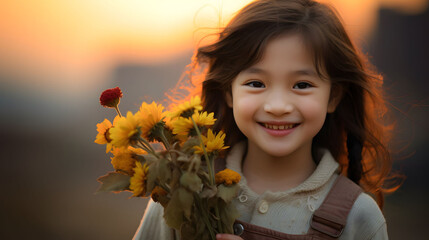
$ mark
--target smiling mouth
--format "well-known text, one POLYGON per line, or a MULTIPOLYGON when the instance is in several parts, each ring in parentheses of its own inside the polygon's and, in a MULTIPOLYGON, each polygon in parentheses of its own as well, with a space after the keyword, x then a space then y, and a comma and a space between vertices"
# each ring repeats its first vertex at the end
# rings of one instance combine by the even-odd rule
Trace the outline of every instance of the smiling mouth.
POLYGON ((300 124, 291 124, 277 125, 276 123, 276 125, 264 123, 258 123, 261 125, 266 128, 274 130, 286 130, 294 128, 300 124))

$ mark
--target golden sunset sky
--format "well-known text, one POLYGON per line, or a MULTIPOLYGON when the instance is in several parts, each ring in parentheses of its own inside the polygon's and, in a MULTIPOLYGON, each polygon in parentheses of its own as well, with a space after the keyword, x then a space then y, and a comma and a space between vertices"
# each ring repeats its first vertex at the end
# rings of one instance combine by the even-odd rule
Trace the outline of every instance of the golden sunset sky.
MULTIPOLYGON (((193 50, 202 37, 226 23, 236 11, 251 1, 247 0, 129 0, 125 1, 113 0, 77 0, 73 1, 57 0, 15 0, 3 2, 0 11, 0 72, 14 81, 7 84, 21 87, 34 87, 42 89, 71 89, 80 88, 82 83, 90 87, 102 80, 108 70, 118 62, 136 62, 147 65, 154 65, 174 59, 193 50)), ((422 12, 428 5, 428 0, 322 0, 330 3, 337 7, 353 37, 359 43, 365 44, 365 40, 374 29, 377 18, 377 11, 381 6, 394 8, 409 14, 422 12)))

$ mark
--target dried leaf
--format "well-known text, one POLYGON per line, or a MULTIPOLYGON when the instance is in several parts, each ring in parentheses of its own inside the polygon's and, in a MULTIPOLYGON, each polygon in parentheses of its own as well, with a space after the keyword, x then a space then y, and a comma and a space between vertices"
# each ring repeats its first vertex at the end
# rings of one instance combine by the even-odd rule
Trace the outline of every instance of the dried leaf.
POLYGON ((161 158, 158 162, 157 172, 157 176, 160 182, 165 183, 170 180, 171 176, 171 170, 169 166, 168 165, 169 161, 167 159, 163 158, 161 158))
POLYGON ((157 178, 157 170, 156 172, 157 167, 157 163, 154 163, 149 165, 147 176, 147 190, 145 190, 149 193, 152 192, 152 191, 155 186, 155 182, 157 178))
POLYGON ((202 198, 211 198, 216 195, 217 191, 218 190, 214 187, 210 186, 204 186, 203 191, 198 195, 202 198))
POLYGON ((185 218, 190 219, 192 206, 193 202, 193 198, 192 194, 183 188, 179 188, 174 192, 172 197, 164 212, 164 216, 166 223, 171 227, 180 230, 181 226, 184 222, 185 218))
POLYGON ((199 178, 197 174, 190 172, 184 172, 180 179, 180 181, 181 185, 185 187, 194 192, 200 192, 202 188, 202 182, 200 178, 199 178))
POLYGON ((190 162, 190 158, 189 157, 184 155, 179 155, 181 156, 177 157, 177 161, 182 162, 187 162, 185 163, 190 162))
POLYGON ((199 146, 200 144, 200 142, 198 138, 194 137, 190 138, 183 144, 182 149, 183 152, 187 152, 191 151, 192 152, 194 151, 193 147, 195 146, 199 146))
POLYGON ((97 181, 101 183, 101 185, 97 191, 96 192, 96 193, 105 192, 117 192, 127 190, 130 183, 130 176, 121 173, 115 172, 110 172, 106 175, 102 176, 97 179, 97 181))
POLYGON ((196 227, 197 229, 196 238, 199 240, 208 240, 212 239, 210 237, 209 230, 207 228, 206 224, 202 221, 197 221, 196 227))
POLYGON ((237 196, 239 187, 237 184, 234 184, 230 186, 225 186, 224 184, 220 184, 218 187, 217 196, 224 200, 224 201, 228 203, 229 202, 235 197, 237 196))
POLYGON ((226 233, 228 233, 232 234, 233 232, 233 225, 235 221, 240 215, 240 214, 236 208, 230 203, 227 204, 223 203, 224 204, 219 204, 220 208, 220 217, 226 231, 226 233))
POLYGON ((172 197, 169 203, 165 209, 164 210, 164 218, 166 222, 167 225, 175 229, 179 230, 181 226, 184 221, 184 214, 179 197, 179 192, 178 190, 174 192, 172 197))
POLYGON ((199 168, 200 170, 201 160, 201 156, 200 156, 196 154, 194 154, 191 159, 191 160, 194 165, 193 167, 194 171, 198 171, 199 168))
POLYGON ((172 174, 172 178, 170 184, 171 189, 175 189, 179 182, 181 176, 181 172, 178 168, 174 168, 172 174))
POLYGON ((178 190, 179 194, 179 198, 181 202, 182 207, 184 212, 185 217, 190 220, 191 218, 192 206, 194 201, 192 193, 183 188, 179 188, 178 190))
POLYGON ((190 222, 186 222, 182 224, 180 230, 180 235, 182 239, 196 240, 197 234, 196 226, 194 225, 190 222))
POLYGON ((168 204, 170 200, 168 196, 169 195, 163 195, 158 197, 158 202, 165 208, 168 204))
POLYGON ((205 184, 205 185, 209 185, 210 179, 210 177, 207 172, 206 172, 200 168, 198 172, 197 173, 205 184))
POLYGON ((138 155, 144 158, 148 165, 149 164, 150 164, 154 162, 158 161, 158 158, 152 154, 147 154, 143 155, 138 155))

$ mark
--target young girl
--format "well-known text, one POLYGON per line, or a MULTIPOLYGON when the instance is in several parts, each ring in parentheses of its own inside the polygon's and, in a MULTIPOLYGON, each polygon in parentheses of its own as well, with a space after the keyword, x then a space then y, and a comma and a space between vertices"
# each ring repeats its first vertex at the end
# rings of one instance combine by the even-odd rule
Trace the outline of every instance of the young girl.
MULTIPOLYGON (((217 41, 211 45, 199 48, 195 58, 195 66, 206 68, 201 93, 205 110, 214 113, 217 120, 214 130, 227 132, 226 144, 232 147, 225 159, 226 167, 219 162, 217 166, 231 168, 242 176, 239 195, 234 202, 241 215, 234 225, 235 235, 217 234, 218 239, 387 239, 386 223, 379 207, 383 207, 383 184, 390 170, 391 164, 387 144, 387 127, 381 123, 385 108, 381 92, 382 78, 370 71, 369 65, 351 42, 335 10, 324 4, 309 0, 257 0, 242 9, 221 32, 217 41), (377 198, 377 203, 363 190, 377 198)), ((178 235, 164 223, 162 207, 151 200, 134 239, 178 239, 178 235)))

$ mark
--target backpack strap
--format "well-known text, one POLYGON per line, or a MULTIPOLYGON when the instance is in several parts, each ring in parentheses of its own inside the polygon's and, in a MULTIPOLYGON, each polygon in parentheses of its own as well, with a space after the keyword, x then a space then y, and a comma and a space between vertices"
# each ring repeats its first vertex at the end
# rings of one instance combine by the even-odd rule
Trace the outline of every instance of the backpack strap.
POLYGON ((327 196, 321 205, 314 213, 311 220, 309 233, 310 233, 323 239, 337 239, 342 233, 346 225, 347 217, 355 201, 362 191, 362 190, 359 186, 343 175, 339 175, 327 196))

